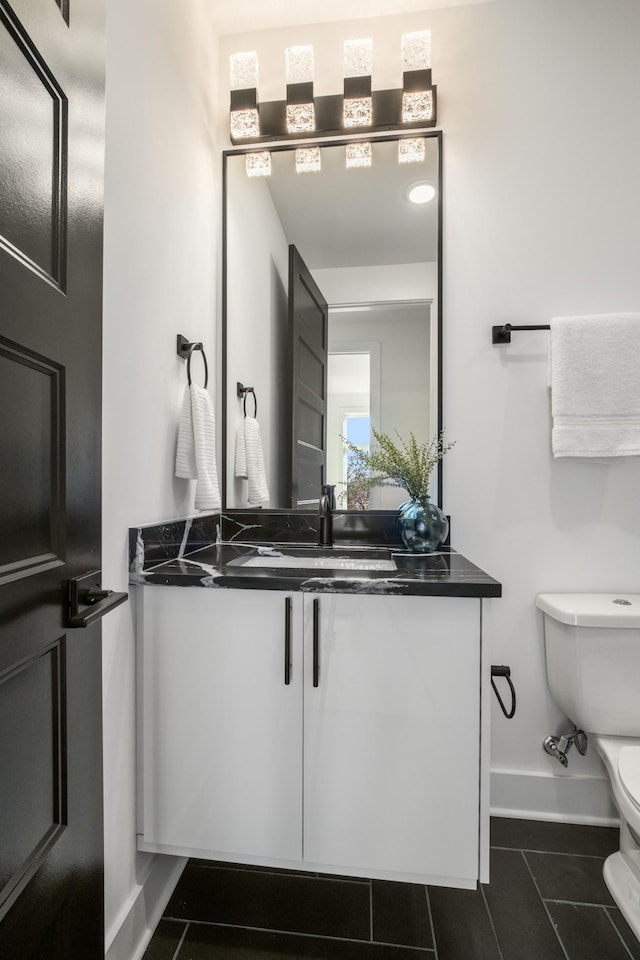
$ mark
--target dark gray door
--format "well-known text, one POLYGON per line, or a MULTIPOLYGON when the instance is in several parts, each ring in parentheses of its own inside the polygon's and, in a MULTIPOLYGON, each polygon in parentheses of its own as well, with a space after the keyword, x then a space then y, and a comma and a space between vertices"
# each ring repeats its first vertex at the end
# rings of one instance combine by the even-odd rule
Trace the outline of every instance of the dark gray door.
POLYGON ((0 0, 0 957, 15 959, 93 960, 103 956, 103 895, 101 641, 99 622, 84 629, 69 627, 67 600, 68 580, 100 568, 101 376, 104 28, 102 0, 0 0))
POLYGON ((326 474, 328 315, 328 305, 296 247, 292 244, 289 248, 289 324, 292 336, 293 393, 292 400, 292 436, 291 507, 312 507, 318 504, 326 474))

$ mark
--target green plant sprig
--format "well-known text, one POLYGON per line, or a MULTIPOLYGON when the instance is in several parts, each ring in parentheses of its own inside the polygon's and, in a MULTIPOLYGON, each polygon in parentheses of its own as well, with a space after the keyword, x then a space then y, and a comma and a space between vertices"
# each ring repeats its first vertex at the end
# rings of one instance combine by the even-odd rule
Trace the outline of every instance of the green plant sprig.
POLYGON ((397 443, 389 435, 377 431, 372 426, 372 432, 377 445, 370 451, 364 451, 346 439, 346 445, 361 468, 367 471, 369 486, 390 485, 406 489, 411 499, 423 499, 428 496, 431 471, 450 449, 455 445, 455 441, 446 443, 442 433, 425 443, 419 443, 412 432, 405 441, 396 429, 397 443))

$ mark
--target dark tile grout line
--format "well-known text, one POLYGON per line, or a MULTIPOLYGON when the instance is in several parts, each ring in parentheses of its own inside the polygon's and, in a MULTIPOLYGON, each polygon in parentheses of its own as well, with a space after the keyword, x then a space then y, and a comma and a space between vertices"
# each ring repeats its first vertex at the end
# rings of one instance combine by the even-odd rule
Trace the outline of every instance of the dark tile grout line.
POLYGON ((535 848, 505 847, 492 845, 490 849, 495 850, 515 852, 519 852, 523 854, 532 853, 537 855, 571 857, 586 859, 594 859, 604 861, 607 856, 595 854, 586 854, 563 851, 557 851, 539 850, 535 848))
POLYGON ((369 881, 369 920, 370 938, 370 942, 374 943, 374 928, 373 905, 373 884, 369 881))
POLYGON ((480 883, 479 882, 478 887, 480 890, 487 915, 489 919, 491 929, 493 933, 500 960, 504 960, 504 957, 495 926, 493 917, 486 898, 485 885, 480 883))
POLYGON ((610 911, 613 908, 610 906, 606 907, 605 905, 604 909, 610 922, 623 946, 630 958, 633 960, 633 955, 629 947, 623 937, 617 925, 611 916, 610 911))
POLYGON ((369 941, 361 939, 332 936, 323 934, 316 934, 297 931, 283 930, 276 928, 249 926, 213 921, 191 920, 185 921, 184 918, 165 916, 163 919, 184 923, 195 926, 242 930, 296 937, 302 937, 317 940, 357 944, 358 945, 371 945, 398 948, 404 950, 430 954, 435 951, 427 947, 420 947, 403 944, 390 943, 385 941, 369 941))
POLYGON ((185 924, 184 929, 180 938, 173 956, 171 960, 179 960, 179 954, 186 938, 189 929, 190 923, 188 920, 185 924))
POLYGON ((541 897, 545 903, 554 903, 572 906, 585 907, 592 907, 598 909, 610 909, 614 906, 611 904, 598 903, 590 901, 578 901, 554 897, 541 897))
POLYGON ((533 872, 526 858, 524 851, 521 850, 520 853, 533 884, 537 894, 540 899, 550 925, 554 933, 566 960, 571 960, 563 943, 557 928, 552 919, 547 903, 542 896, 537 882, 533 874, 533 872))
POLYGON ((439 954, 435 932, 435 927, 434 927, 432 911, 430 901, 429 890, 427 885, 425 884, 424 889, 426 901, 432 940, 433 944, 434 960, 439 960, 439 954))

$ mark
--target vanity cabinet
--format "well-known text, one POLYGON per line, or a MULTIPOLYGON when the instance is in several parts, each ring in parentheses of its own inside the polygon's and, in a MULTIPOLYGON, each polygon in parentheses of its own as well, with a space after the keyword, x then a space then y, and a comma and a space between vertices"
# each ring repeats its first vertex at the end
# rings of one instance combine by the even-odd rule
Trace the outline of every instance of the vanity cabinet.
POLYGON ((480 599, 471 598, 285 593, 275 591, 148 587, 139 590, 140 796, 139 849, 352 875, 471 887, 482 874, 480 862, 487 831, 481 821, 481 676, 480 599))
POLYGON ((298 648, 291 655, 297 671, 288 685, 284 683, 285 596, 279 593, 154 587, 138 590, 138 802, 139 831, 144 847, 201 856, 215 853, 222 858, 279 858, 298 861, 302 855, 302 735, 301 630, 295 630, 298 648))

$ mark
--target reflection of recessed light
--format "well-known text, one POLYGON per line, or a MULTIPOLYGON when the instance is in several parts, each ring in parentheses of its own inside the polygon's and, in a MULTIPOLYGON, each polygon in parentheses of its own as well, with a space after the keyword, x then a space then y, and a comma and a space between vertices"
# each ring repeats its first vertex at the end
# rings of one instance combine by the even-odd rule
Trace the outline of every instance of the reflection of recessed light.
POLYGON ((416 204, 423 204, 429 202, 435 197, 436 191, 433 185, 425 181, 420 181, 409 186, 405 193, 406 196, 409 201, 416 204))

